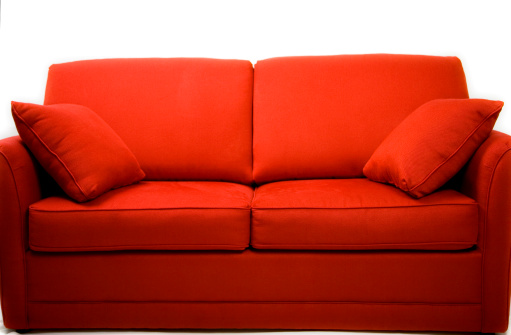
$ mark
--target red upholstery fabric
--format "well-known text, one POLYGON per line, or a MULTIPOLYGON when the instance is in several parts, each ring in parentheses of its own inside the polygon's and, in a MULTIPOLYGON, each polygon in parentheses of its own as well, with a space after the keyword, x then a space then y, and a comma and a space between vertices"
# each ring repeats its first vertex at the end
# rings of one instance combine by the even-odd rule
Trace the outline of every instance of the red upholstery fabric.
POLYGON ((491 135, 473 156, 464 175, 462 187, 462 192, 477 200, 480 205, 479 230, 478 247, 483 250, 482 274, 482 326, 481 331, 486 333, 497 332, 505 332, 508 327, 509 315, 509 302, 511 234, 511 136, 493 130, 491 135))
POLYGON ((201 250, 208 249, 231 250, 242 250, 248 246, 250 226, 250 202, 253 196, 253 191, 249 186, 222 182, 142 182, 139 184, 112 191, 88 203, 79 204, 63 197, 50 197, 31 205, 29 211, 30 249, 40 251, 87 251, 110 250, 201 250))
POLYGON ((459 59, 452 57, 415 56, 405 55, 343 55, 341 56, 299 57, 276 58, 259 61, 255 66, 254 99, 254 179, 259 184, 278 180, 299 179, 361 177, 363 167, 374 151, 388 134, 408 115, 427 101, 444 98, 468 98, 464 73, 459 59))
POLYGON ((118 59, 83 61, 52 65, 49 71, 44 104, 73 103, 89 107, 101 116, 119 135, 135 155, 149 180, 220 180, 250 184, 252 180, 252 110, 253 68, 250 61, 182 58, 168 59, 118 59))
POLYGON ((442 252, 390 251, 369 252, 365 251, 276 251, 247 249, 241 252, 224 251, 134 251, 91 253, 46 253, 30 251, 27 255, 28 292, 29 302, 73 302, 77 304, 87 302, 129 302, 133 303, 152 302, 305 302, 313 303, 328 302, 447 304, 481 304, 481 254, 479 250, 442 252))
POLYGON ((394 187, 373 182, 366 179, 345 179, 343 180, 318 180, 286 181, 267 184, 256 189, 253 204, 251 246, 262 249, 342 249, 346 250, 367 249, 418 249, 447 250, 468 248, 476 244, 478 229, 478 207, 475 201, 453 190, 440 191, 422 199, 416 200, 394 187))
POLYGON ((415 200, 394 187, 361 179, 334 179, 362 176, 362 168, 382 140, 413 110, 433 98, 468 98, 462 67, 456 58, 384 55, 355 56, 305 57, 272 59, 259 62, 255 72, 254 129, 254 176, 258 184, 294 178, 303 179, 261 185, 255 193, 250 187, 226 182, 252 183, 251 111, 252 71, 249 62, 189 59, 107 60, 61 64, 50 68, 46 102, 78 103, 95 109, 126 143, 148 172, 147 178, 174 181, 144 182, 109 192, 89 202, 78 204, 63 196, 47 197, 46 176, 18 137, 0 141, 0 257, 2 313, 6 327, 16 329, 57 328, 229 328, 504 332, 508 323, 511 235, 511 137, 494 131, 468 162, 459 190, 442 190, 415 200), (167 244, 166 249, 181 249, 183 244, 210 248, 218 243, 241 249, 249 244, 251 205, 253 201, 253 240, 275 241, 282 246, 290 239, 311 245, 328 239, 368 249, 367 241, 417 248, 417 241, 427 241, 429 248, 444 250, 172 250, 111 250, 130 243, 167 244), (44 251, 28 249, 32 242, 52 247, 44 251), (473 245, 477 241, 477 246, 463 250, 446 250, 473 245), (105 249, 90 251, 92 243, 105 249))
POLYGON ((494 101, 478 99, 440 99, 431 101, 421 106, 410 115, 397 127, 390 134, 376 150, 364 168, 363 172, 369 179, 380 182, 392 184, 414 197, 419 198, 431 193, 443 185, 459 172, 478 148, 487 138, 492 130, 503 105, 502 101, 494 101))
POLYGON ((22 143, 19 137, 11 137, 0 140, 0 266, 1 284, 0 288, 3 320, 5 327, 13 329, 24 329, 28 328, 27 302, 28 298, 26 293, 27 283, 26 278, 25 253, 28 248, 27 237, 28 233, 27 220, 27 214, 28 206, 41 198, 41 190, 38 172, 39 166, 22 143))
POLYGON ((140 181, 145 175, 132 153, 113 130, 95 113, 86 107, 76 105, 62 104, 46 106, 16 102, 12 102, 12 112, 19 134, 39 162, 68 195, 75 200, 81 202, 87 201, 95 198, 111 189, 131 184, 140 181))
POLYGON ((394 304, 376 303, 372 304, 358 303, 315 303, 301 302, 279 303, 253 303, 167 302, 157 303, 143 302, 134 304, 119 302, 91 303, 36 303, 29 303, 30 325, 34 328, 114 328, 129 329, 134 328, 201 329, 290 329, 305 330, 309 329, 330 330, 369 330, 440 331, 475 332, 480 328, 480 304, 394 304))

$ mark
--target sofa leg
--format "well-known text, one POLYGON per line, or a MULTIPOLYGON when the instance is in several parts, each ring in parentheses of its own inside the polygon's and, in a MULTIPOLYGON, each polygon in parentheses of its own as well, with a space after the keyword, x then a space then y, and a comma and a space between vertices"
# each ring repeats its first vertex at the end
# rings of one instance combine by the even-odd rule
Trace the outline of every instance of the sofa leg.
POLYGON ((20 334, 24 334, 29 332, 31 330, 29 329, 17 329, 16 332, 20 334))

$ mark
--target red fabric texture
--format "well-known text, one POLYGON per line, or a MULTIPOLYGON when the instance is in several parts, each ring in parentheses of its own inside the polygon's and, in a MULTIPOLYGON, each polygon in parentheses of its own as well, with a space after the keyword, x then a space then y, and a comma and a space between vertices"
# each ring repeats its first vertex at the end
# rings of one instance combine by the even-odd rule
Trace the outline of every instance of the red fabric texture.
POLYGON ((416 200, 393 186, 362 179, 362 168, 379 145, 411 112, 432 99, 468 99, 463 70, 458 58, 396 55, 351 55, 341 56, 279 58, 259 61, 254 72, 248 61, 192 59, 128 59, 85 61, 51 66, 45 102, 78 104, 94 110, 119 136, 147 172, 146 181, 110 191, 84 204, 51 193, 44 171, 18 137, 0 140, 0 258, 2 314, 5 327, 16 329, 81 328, 203 328, 218 329, 227 328, 505 332, 508 326, 511 247, 511 136, 492 131, 459 174, 461 187, 455 190, 443 189, 416 200), (249 243, 257 247, 315 249, 323 250, 277 250, 246 248, 249 243), (254 139, 252 147, 252 93, 254 97, 254 139), (429 250, 386 250, 390 247, 429 250), (324 250, 326 245, 348 250, 324 250), (250 186, 254 181, 260 185, 255 192, 250 186))
POLYGON ((118 136, 100 117, 87 107, 77 105, 65 104, 46 106, 16 102, 12 102, 12 114, 20 136, 40 163, 67 194, 76 201, 83 202, 93 199, 109 190, 134 183, 141 180, 145 176, 134 156, 118 136))
POLYGON ((18 136, 0 140, 0 264, 1 286, 0 291, 4 326, 13 329, 28 329, 27 299, 26 262, 26 251, 28 247, 27 237, 28 233, 27 218, 27 212, 29 205, 41 199, 41 189, 37 163, 23 144, 18 136))
POLYGON ((415 109, 430 100, 449 98, 468 98, 465 76, 459 59, 452 57, 443 57, 381 54, 377 55, 354 55, 276 58, 258 61, 255 67, 254 90, 254 179, 259 184, 280 180, 299 179, 363 177, 362 169, 374 151, 391 131, 415 109))
POLYGON ((369 179, 380 182, 392 184, 414 197, 419 198, 431 193, 446 183, 460 170, 489 135, 503 106, 503 102, 478 99, 441 99, 431 101, 421 106, 405 119, 384 141, 376 150, 364 168, 364 173, 369 179))
POLYGON ((72 302, 76 303, 93 302, 129 302, 133 303, 148 302, 329 302, 447 304, 481 304, 481 252, 477 250, 454 252, 380 251, 376 252, 358 251, 343 252, 333 251, 280 251, 247 249, 243 251, 141 251, 67 253, 27 252, 28 291, 29 302, 72 302))
POLYGON ((253 205, 251 233, 251 246, 261 249, 365 250, 376 249, 408 249, 441 250, 465 249, 477 244, 478 222, 478 204, 473 200, 453 190, 444 190, 419 200, 413 199, 394 187, 373 182, 366 179, 341 179, 339 180, 319 180, 285 181, 266 184, 256 189, 253 205))
POLYGON ((478 201, 480 205, 479 230, 478 247, 482 249, 483 258, 482 265, 482 327, 480 331, 485 333, 504 332, 508 329, 509 313, 510 258, 511 242, 511 188, 509 184, 511 177, 511 136, 493 130, 490 136, 477 151, 470 161, 463 177, 462 192, 478 201))
POLYGON ((252 183, 252 113, 253 67, 249 61, 190 58, 155 59, 116 59, 81 61, 54 65, 50 67, 46 89, 45 104, 72 103, 89 107, 102 117, 122 139, 135 155, 146 175, 146 180, 199 180, 228 181, 248 184, 252 183))
POLYGON ((131 250, 202 250, 206 249, 231 250, 242 250, 248 246, 250 231, 250 205, 253 195, 253 189, 244 185, 221 182, 141 182, 141 183, 112 191, 88 203, 80 204, 63 197, 52 197, 44 199, 30 206, 29 214, 30 246, 31 250, 56 252, 71 251, 131 250))
POLYGON ((38 329, 59 328, 107 328, 130 329, 134 328, 193 329, 242 329, 353 330, 449 331, 466 332, 477 332, 480 327, 480 305, 472 304, 429 304, 341 303, 296 302, 282 303, 247 303, 167 302, 157 303, 143 302, 134 304, 119 302, 93 303, 60 303, 30 303, 31 326, 38 329))

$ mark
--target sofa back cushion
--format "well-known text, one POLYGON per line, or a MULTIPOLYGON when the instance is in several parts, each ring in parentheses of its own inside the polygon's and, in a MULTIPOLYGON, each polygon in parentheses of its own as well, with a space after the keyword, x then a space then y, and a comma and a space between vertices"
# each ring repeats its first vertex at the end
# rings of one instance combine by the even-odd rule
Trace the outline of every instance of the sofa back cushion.
POLYGON ((182 58, 168 59, 116 59, 81 61, 54 65, 50 67, 44 104, 69 103, 87 106, 101 116, 122 139, 135 155, 145 173, 148 180, 212 180, 238 182, 248 184, 252 182, 252 111, 253 67, 249 61, 182 58))
POLYGON ((371 55, 353 55, 274 58, 260 61, 255 65, 254 98, 254 180, 260 184, 278 180, 324 178, 344 178, 361 177, 364 165, 385 137, 409 114, 429 100, 444 98, 469 98, 463 69, 458 57, 448 57, 375 54, 371 55))

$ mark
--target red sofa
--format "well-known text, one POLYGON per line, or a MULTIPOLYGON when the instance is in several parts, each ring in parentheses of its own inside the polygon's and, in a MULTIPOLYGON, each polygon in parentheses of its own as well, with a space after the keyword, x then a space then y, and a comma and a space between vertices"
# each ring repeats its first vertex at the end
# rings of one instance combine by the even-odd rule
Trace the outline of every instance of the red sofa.
POLYGON ((373 182, 363 177, 362 168, 379 144, 412 110, 432 99, 469 97, 462 65, 456 57, 388 55, 339 56, 274 58, 257 62, 254 68, 249 61, 200 59, 126 59, 81 61, 50 66, 44 104, 69 103, 84 105, 95 111, 112 127, 134 153, 147 177, 139 183, 116 189, 86 203, 69 200, 42 169, 18 137, 0 140, 0 219, 1 302, 5 326, 13 329, 82 328, 208 328, 383 330, 502 332, 508 327, 511 235, 511 137, 494 130, 461 172, 442 189, 416 200, 393 186, 373 182))

